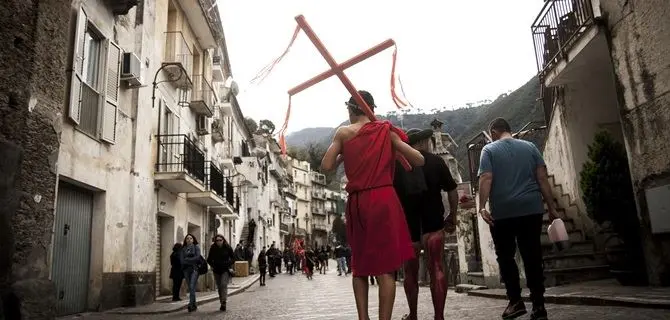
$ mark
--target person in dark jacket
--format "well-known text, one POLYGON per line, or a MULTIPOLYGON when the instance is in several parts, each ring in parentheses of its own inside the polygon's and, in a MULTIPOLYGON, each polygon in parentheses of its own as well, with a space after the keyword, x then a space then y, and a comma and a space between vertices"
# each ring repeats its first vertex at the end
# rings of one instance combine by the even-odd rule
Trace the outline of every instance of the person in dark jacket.
POLYGON ((180 294, 182 283, 184 278, 184 274, 182 269, 180 255, 181 255, 182 243, 175 243, 173 247, 173 251, 170 257, 171 268, 170 271, 170 278, 173 282, 172 293, 172 301, 181 301, 180 294))
POLYGON ((266 286, 265 282, 267 269, 267 259, 265 247, 263 247, 258 256, 258 264, 260 277, 259 278, 260 286, 266 286))
POLYGON ((220 302, 220 311, 226 311, 226 306, 228 291, 227 289, 231 276, 230 270, 234 262, 234 253, 232 248, 222 235, 218 235, 214 237, 214 242, 210 248, 207 260, 213 271, 220 302))
POLYGON ((276 249, 274 244, 272 244, 270 248, 271 249, 268 249, 266 253, 268 261, 269 267, 269 274, 271 278, 275 277, 276 271, 276 257, 278 254, 278 249, 276 249))
POLYGON ((197 310, 196 297, 196 288, 199 275, 199 266, 201 265, 202 261, 201 249, 195 236, 189 233, 185 236, 181 253, 180 258, 183 272, 189 288, 189 300, 188 311, 191 312, 197 310))

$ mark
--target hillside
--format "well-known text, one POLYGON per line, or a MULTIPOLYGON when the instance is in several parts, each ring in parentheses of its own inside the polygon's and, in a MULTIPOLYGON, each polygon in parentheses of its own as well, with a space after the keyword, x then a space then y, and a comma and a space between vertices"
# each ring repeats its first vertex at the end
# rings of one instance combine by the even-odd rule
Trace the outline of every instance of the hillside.
MULTIPOLYGON (((479 132, 486 129, 490 121, 497 117, 502 117, 508 120, 515 131, 520 129, 527 123, 533 121, 542 121, 544 117, 541 106, 537 100, 539 96, 539 83, 537 77, 533 77, 525 84, 511 93, 502 95, 492 102, 481 106, 439 111, 435 113, 408 114, 403 117, 403 124, 405 128, 429 128, 432 120, 437 118, 444 122, 443 131, 450 133, 459 146, 455 153, 456 157, 461 165, 463 178, 467 180, 467 156, 466 143, 479 132)), ((303 147, 312 143, 325 146, 332 137, 335 128, 307 128, 289 135, 287 139, 288 146, 303 147)), ((396 115, 391 114, 379 117, 388 120, 399 126, 400 122, 396 115)))

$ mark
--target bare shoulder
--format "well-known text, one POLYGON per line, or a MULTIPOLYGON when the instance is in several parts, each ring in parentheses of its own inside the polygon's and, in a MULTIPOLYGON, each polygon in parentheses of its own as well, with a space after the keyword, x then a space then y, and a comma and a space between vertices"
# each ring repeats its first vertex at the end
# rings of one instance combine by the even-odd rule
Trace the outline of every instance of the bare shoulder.
POLYGON ((352 138, 357 134, 358 130, 349 125, 345 125, 337 128, 335 134, 335 140, 344 141, 346 141, 352 138))

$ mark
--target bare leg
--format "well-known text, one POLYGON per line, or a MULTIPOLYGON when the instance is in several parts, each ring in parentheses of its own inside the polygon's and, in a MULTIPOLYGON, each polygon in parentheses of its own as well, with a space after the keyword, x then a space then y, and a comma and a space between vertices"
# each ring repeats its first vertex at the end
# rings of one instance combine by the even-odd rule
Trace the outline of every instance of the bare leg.
POLYGON ((435 320, 444 320, 444 311, 447 294, 448 280, 444 271, 443 255, 444 247, 444 232, 441 230, 439 231, 426 234, 422 237, 427 252, 428 264, 427 266, 429 271, 431 281, 430 284, 431 294, 433 302, 435 315, 435 320))
MULTIPOLYGON (((353 277, 352 280, 354 293, 359 320, 369 320, 368 309, 368 288, 369 290, 368 281, 368 276, 364 276, 360 277, 353 277)), ((381 300, 380 302, 380 310, 381 308, 381 300)))
POLYGON ((416 243, 414 244, 415 252, 415 258, 406 262, 403 267, 404 275, 404 279, 403 284, 409 308, 409 312, 408 316, 402 319, 417 320, 417 310, 419 286, 418 285, 419 259, 419 254, 420 244, 416 243))
POLYGON ((391 320, 393 308, 395 297, 396 287, 394 275, 392 273, 382 274, 384 275, 377 276, 377 283, 379 287, 379 320, 391 320))

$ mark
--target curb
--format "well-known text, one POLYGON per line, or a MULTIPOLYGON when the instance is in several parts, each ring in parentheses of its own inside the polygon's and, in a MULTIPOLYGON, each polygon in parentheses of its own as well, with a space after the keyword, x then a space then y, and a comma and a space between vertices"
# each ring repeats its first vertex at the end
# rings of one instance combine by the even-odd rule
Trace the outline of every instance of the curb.
MULTIPOLYGON (((148 315, 167 314, 179 312, 187 309, 188 303, 174 308, 170 310, 148 311, 129 311, 107 312, 110 314, 135 315, 148 315)), ((247 284, 245 284, 236 289, 228 291, 228 297, 236 295, 245 291, 259 280, 259 276, 255 276, 255 278, 247 284)), ((199 306, 212 302, 217 301, 219 298, 217 294, 213 294, 196 301, 196 305, 199 306)))
MULTIPOLYGON (((577 305, 600 306, 622 307, 656 309, 666 309, 670 310, 670 302, 664 302, 646 301, 638 299, 633 300, 624 298, 605 298, 593 296, 559 296, 549 295, 544 297, 546 303, 566 305, 577 305)), ((492 293, 475 290, 466 293, 470 296, 506 300, 508 299, 505 294, 492 293)), ((523 301, 530 302, 529 296, 524 296, 523 301)))

